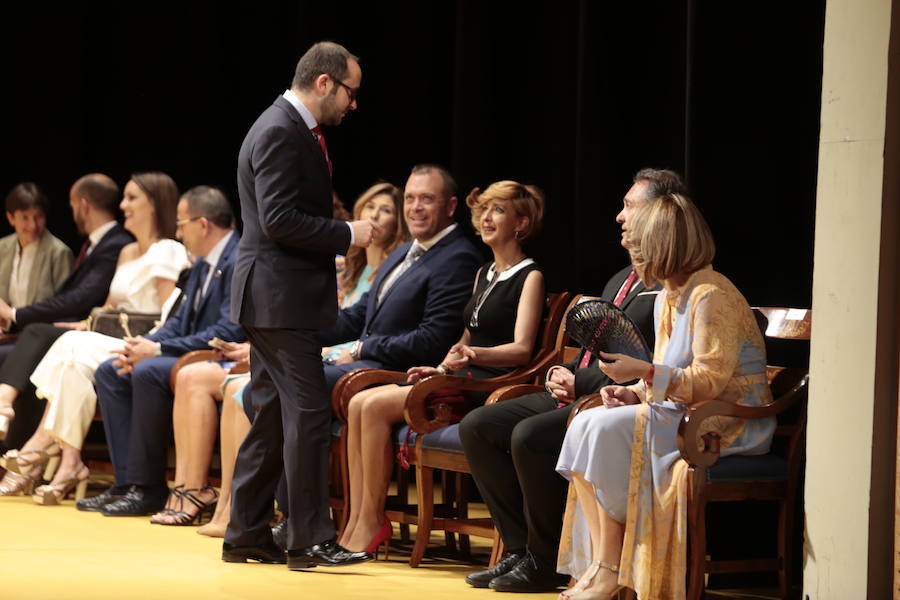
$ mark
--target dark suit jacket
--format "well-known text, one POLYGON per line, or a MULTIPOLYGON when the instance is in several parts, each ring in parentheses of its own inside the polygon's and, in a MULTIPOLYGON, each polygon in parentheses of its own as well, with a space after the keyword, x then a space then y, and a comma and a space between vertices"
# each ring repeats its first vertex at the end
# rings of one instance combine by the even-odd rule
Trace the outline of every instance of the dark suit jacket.
POLYGON ((350 230, 346 223, 332 219, 332 189, 328 167, 320 147, 301 117, 288 101, 279 96, 274 104, 261 114, 248 133, 240 150, 238 166, 238 182, 244 229, 235 271, 231 301, 231 318, 243 324, 260 328, 291 328, 320 329, 332 326, 337 313, 334 255, 347 253, 351 239, 350 230))
MULTIPOLYGON (((655 340, 654 316, 654 304, 661 286, 658 284, 649 290, 638 280, 623 301, 620 307, 634 322, 644 337, 652 354, 655 340)), ((574 361, 563 366, 575 373, 575 394, 577 398, 589 394, 598 392, 601 387, 616 384, 597 367, 597 357, 593 356, 587 367, 580 369, 576 368, 583 356, 583 350, 574 361)), ((601 297, 612 302, 631 270, 631 265, 616 273, 607 283, 601 297)))
POLYGON ((377 306, 377 295, 383 281, 395 266, 402 262, 411 244, 407 242, 391 253, 382 265, 370 290, 351 306, 340 311, 335 329, 319 334, 325 346, 358 339, 364 341, 360 359, 377 361, 391 369, 405 369, 411 366, 437 364, 459 337, 464 326, 462 314, 471 292, 476 271, 483 261, 481 255, 458 226, 421 256, 388 290, 381 304, 377 306))
POLYGON ((101 239, 97 245, 78 268, 74 270, 62 284, 56 294, 45 301, 16 309, 16 326, 20 329, 33 322, 76 321, 87 317, 93 307, 103 305, 108 296, 110 283, 113 277, 121 248, 135 239, 117 223, 101 239))
POLYGON ((145 337, 160 343, 163 355, 178 356, 193 350, 208 349, 208 341, 215 337, 228 341, 243 342, 246 337, 241 327, 230 320, 229 311, 229 303, 235 259, 240 239, 235 231, 226 244, 215 267, 213 276, 196 312, 194 308, 194 299, 203 282, 199 262, 191 268, 182 302, 176 313, 156 332, 145 337))

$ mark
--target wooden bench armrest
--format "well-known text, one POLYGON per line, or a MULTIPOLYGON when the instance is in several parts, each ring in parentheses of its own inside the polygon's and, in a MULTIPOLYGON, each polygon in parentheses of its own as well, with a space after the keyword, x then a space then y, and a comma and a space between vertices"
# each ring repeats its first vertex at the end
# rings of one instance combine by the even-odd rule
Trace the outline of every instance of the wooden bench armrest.
POLYGON ((332 406, 334 414, 343 421, 347 421, 347 407, 351 398, 360 391, 369 387, 393 383, 404 383, 407 378, 407 373, 380 369, 368 369, 363 368, 350 371, 344 374, 335 385, 332 391, 332 406))
POLYGON ((770 385, 777 392, 781 388, 788 387, 785 391, 770 403, 760 406, 743 406, 719 400, 711 400, 700 402, 688 407, 679 424, 677 442, 680 453, 689 465, 697 467, 711 467, 719 458, 721 449, 719 435, 714 432, 700 433, 703 422, 707 419, 717 417, 735 417, 747 419, 772 417, 786 410, 792 406, 806 394, 809 377, 805 369, 782 369, 770 385))

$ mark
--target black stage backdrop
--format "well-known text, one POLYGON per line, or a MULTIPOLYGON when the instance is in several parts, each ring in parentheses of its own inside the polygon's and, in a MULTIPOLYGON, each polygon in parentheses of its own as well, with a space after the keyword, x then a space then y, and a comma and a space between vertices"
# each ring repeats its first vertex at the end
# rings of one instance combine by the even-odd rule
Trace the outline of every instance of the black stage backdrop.
POLYGON ((238 148, 249 125, 290 83, 296 60, 314 40, 336 40, 361 57, 364 76, 358 111, 327 132, 336 189, 346 204, 378 178, 402 184, 412 164, 431 161, 448 165, 465 191, 506 177, 538 185, 547 192, 548 212, 544 231, 529 250, 546 268, 550 289, 595 293, 626 260, 614 218, 634 171, 645 166, 670 167, 686 173, 697 202, 711 224, 719 249, 714 266, 734 280, 752 304, 808 306, 810 302, 824 11, 824 0, 791 3, 639 2, 560 1, 528 3, 460 2, 323 3, 289 2, 230 5, 209 1, 170 5, 162 3, 6 4, 0 9, 0 79, 2 86, 0 194, 24 179, 40 183, 52 197, 49 228, 75 248, 80 245, 67 206, 67 188, 80 174, 103 171, 123 185, 132 171, 164 170, 184 189, 201 183, 221 186, 236 203, 235 167, 238 148))

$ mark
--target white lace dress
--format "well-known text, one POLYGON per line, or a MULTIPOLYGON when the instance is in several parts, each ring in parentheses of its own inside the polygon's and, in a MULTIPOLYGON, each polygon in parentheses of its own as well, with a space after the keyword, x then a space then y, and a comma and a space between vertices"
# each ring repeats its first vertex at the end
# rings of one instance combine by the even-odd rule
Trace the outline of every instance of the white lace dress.
MULTIPOLYGON (((121 339, 93 332, 71 331, 58 338, 41 361, 30 378, 39 396, 47 399, 49 406, 44 428, 54 438, 80 449, 96 410, 96 396, 93 385, 95 368, 125 346, 121 339)), ((165 239, 152 244, 143 255, 118 267, 110 286, 110 299, 118 309, 134 312, 153 313, 159 311, 160 305, 156 283, 157 278, 176 281, 180 271, 189 264, 185 247, 177 241, 165 239)))

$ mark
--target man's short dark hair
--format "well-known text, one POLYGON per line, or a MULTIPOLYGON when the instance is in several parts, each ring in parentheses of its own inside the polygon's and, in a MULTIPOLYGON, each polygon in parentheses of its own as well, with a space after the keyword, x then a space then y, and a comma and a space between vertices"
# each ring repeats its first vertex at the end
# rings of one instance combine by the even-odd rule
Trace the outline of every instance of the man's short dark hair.
POLYGON ((38 185, 32 182, 24 182, 15 186, 6 197, 5 201, 6 211, 11 214, 17 211, 21 211, 34 209, 38 209, 46 215, 49 208, 49 203, 47 197, 38 185))
POLYGON ((187 201, 188 209, 192 216, 203 217, 220 228, 229 229, 233 226, 233 212, 230 204, 224 193, 217 188, 204 185, 191 188, 181 196, 187 201))
POLYGON ((297 64, 293 81, 291 86, 301 90, 309 90, 313 85, 317 77, 322 74, 326 74, 333 79, 343 82, 348 72, 348 63, 350 59, 359 62, 358 58, 350 53, 347 49, 337 43, 324 41, 316 43, 306 51, 297 64))
POLYGON ((665 169, 644 168, 638 171, 633 178, 633 184, 642 181, 648 182, 645 191, 645 200, 650 201, 664 195, 675 194, 679 194, 689 196, 688 188, 680 175, 673 170, 665 169))
POLYGON ((84 198, 96 209, 114 216, 118 214, 118 207, 121 201, 121 193, 117 184, 108 176, 98 173, 93 173, 84 176, 77 180, 73 186, 76 195, 84 198))
POLYGON ((426 163, 414 166, 411 170, 410 175, 426 175, 435 172, 442 178, 445 196, 448 200, 457 195, 457 185, 454 179, 447 169, 439 165, 435 164, 426 163))

